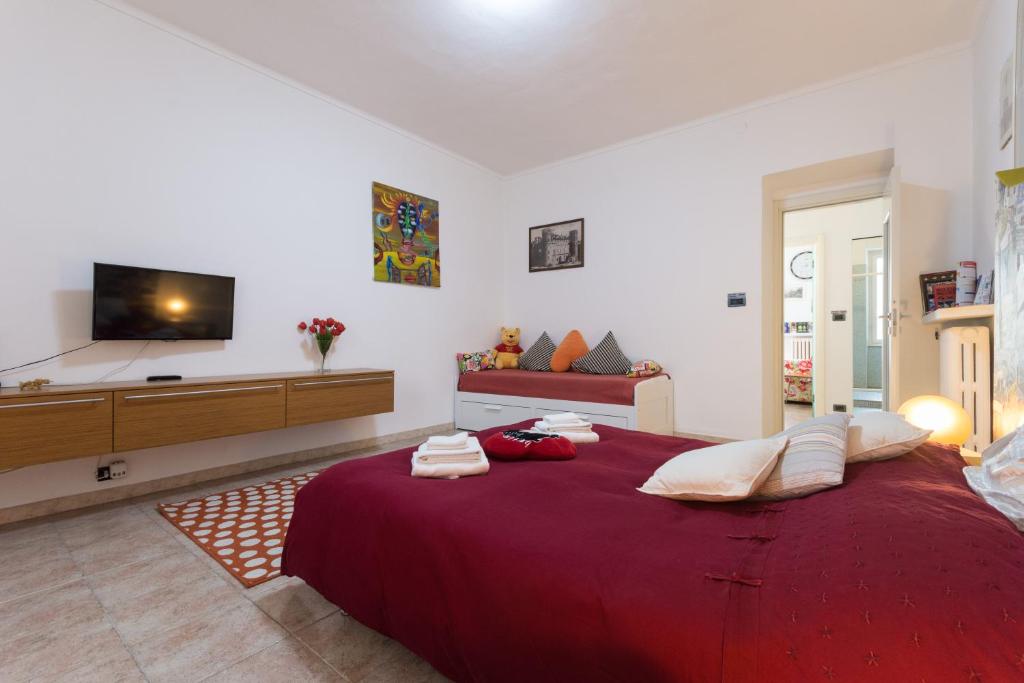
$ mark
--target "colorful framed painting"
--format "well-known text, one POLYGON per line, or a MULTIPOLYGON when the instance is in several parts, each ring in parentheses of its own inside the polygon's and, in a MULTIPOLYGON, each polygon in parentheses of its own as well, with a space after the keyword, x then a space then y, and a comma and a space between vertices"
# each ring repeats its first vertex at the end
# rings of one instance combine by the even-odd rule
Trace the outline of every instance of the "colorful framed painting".
POLYGON ((529 272, 533 272, 583 267, 584 263, 584 218, 537 226, 529 228, 529 272))
POLYGON ((372 210, 374 253, 374 280, 440 288, 441 282, 439 243, 439 201, 380 183, 374 182, 372 186, 372 210))

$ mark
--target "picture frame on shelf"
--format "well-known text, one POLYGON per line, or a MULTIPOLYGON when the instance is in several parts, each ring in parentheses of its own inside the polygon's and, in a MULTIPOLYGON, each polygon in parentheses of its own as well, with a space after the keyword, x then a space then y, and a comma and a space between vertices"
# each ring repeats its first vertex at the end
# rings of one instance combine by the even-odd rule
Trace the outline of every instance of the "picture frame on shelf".
POLYGON ((921 289, 923 312, 929 313, 942 308, 956 307, 956 290, 957 270, 948 270, 931 273, 924 273, 919 276, 921 289))

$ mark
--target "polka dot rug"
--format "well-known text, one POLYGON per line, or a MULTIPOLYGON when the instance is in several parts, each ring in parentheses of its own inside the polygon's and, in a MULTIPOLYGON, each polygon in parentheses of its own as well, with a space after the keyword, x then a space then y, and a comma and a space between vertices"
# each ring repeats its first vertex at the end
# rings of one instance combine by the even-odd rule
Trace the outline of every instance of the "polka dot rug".
POLYGON ((280 575, 281 556, 285 536, 292 514, 294 498, 300 488, 316 476, 317 471, 184 501, 158 505, 157 510, 170 522, 212 557, 245 586, 250 588, 280 575))

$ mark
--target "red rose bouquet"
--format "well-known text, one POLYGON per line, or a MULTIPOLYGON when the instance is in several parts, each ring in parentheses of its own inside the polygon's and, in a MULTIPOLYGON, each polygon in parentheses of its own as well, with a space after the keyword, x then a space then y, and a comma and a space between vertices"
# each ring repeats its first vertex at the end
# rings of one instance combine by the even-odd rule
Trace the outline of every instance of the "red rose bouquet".
POLYGON ((344 324, 332 318, 313 318, 310 323, 302 322, 298 324, 299 331, 311 334, 321 355, 320 372, 324 371, 326 356, 333 344, 335 339, 343 333, 346 328, 344 324))

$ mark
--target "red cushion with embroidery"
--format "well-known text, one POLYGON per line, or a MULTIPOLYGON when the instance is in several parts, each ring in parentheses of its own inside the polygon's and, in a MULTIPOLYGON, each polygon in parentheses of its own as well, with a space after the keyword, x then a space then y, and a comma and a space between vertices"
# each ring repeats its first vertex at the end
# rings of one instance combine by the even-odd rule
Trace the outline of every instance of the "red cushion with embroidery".
POLYGON ((576 453, 576 446, 565 437, 518 430, 510 430, 493 435, 484 442, 483 449, 488 457, 497 460, 566 460, 574 458, 576 453))

